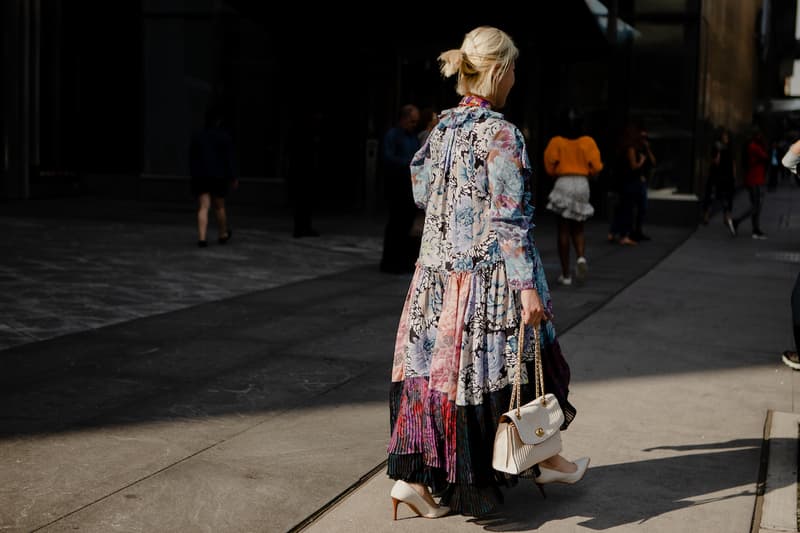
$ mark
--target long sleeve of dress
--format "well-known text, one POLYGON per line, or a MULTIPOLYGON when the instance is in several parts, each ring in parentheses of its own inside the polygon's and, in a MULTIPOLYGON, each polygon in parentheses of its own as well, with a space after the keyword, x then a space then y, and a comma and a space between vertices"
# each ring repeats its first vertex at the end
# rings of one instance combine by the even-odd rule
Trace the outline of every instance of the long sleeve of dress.
POLYGON ((502 128, 490 145, 487 161, 487 173, 491 198, 490 220, 498 239, 501 252, 505 261, 508 282, 512 289, 526 289, 535 287, 535 274, 533 250, 533 240, 528 236, 533 226, 531 222, 532 209, 529 205, 530 192, 526 189, 531 171, 523 138, 517 130, 510 128, 502 128))
POLYGON ((417 151, 410 164, 410 170, 413 195, 415 203, 419 208, 426 209, 430 193, 431 173, 431 165, 425 164, 430 152, 429 145, 427 142, 417 151))

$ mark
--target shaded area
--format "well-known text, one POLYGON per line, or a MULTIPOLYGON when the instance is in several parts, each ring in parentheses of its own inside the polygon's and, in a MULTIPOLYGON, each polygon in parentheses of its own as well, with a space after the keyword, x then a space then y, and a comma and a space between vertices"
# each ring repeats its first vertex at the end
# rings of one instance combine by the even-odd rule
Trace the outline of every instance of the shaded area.
MULTIPOLYGON (((148 269, 130 271, 133 291, 144 291, 145 300, 158 307, 159 314, 1 351, 4 368, 0 380, 3 385, 0 434, 7 435, 55 431, 122 420, 133 422, 168 416, 204 416, 231 412, 281 409, 287 399, 309 390, 297 389, 312 379, 302 373, 313 367, 320 382, 312 392, 318 394, 363 371, 363 364, 385 364, 388 370, 396 325, 409 277, 380 275, 375 262, 346 272, 319 277, 216 301, 214 291, 201 295, 193 294, 194 301, 207 299, 198 306, 155 289, 148 269), (212 386, 223 389, 248 390, 247 394, 209 395, 205 390, 212 386), (193 407, 186 412, 172 409, 177 397, 193 407), (315 365, 302 365, 303 360, 313 360, 315 365), (270 376, 284 376, 278 384, 270 376), (292 379, 291 370, 301 372, 292 379), (183 308, 169 312, 170 306, 183 308)), ((567 290, 553 285, 557 329, 563 332, 609 300, 616 293, 650 269, 689 234, 686 229, 654 228, 658 241, 637 250, 594 244, 591 282, 582 290, 567 290)), ((73 292, 101 311, 110 304, 110 313, 130 312, 123 300, 105 301, 101 292, 78 273, 63 272, 62 277, 73 292)), ((50 293, 48 278, 38 278, 35 292, 26 299, 9 301, 5 309, 24 318, 30 301, 50 293)), ((286 264, 265 270, 267 278, 292 279, 294 253, 288 253, 286 264)), ((547 218, 539 226, 542 255, 555 261, 547 218)), ((179 286, 196 272, 206 272, 187 263, 173 274, 179 286)), ((598 223, 588 233, 600 239, 605 226, 598 223)), ((548 272, 558 272, 557 264, 548 261, 545 266, 548 272)), ((66 320, 73 318, 69 308, 60 308, 66 320)), ((230 275, 245 275, 239 266, 230 275)), ((309 249, 297 249, 298 254, 314 253, 309 249)), ((97 321, 109 318, 94 314, 97 321)), ((246 285, 236 290, 247 292, 246 285)))

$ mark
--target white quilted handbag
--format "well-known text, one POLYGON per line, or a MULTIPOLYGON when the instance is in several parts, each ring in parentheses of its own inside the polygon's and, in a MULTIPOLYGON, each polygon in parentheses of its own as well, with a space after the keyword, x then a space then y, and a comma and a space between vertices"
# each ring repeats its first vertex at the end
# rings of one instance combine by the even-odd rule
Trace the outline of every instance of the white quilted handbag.
POLYGON ((511 474, 519 474, 540 462, 561 452, 562 446, 560 428, 564 421, 564 416, 557 399, 552 393, 545 395, 539 334, 538 328, 534 328, 535 348, 535 383, 536 399, 520 407, 520 394, 522 359, 524 339, 524 324, 521 323, 518 341, 518 358, 509 410, 500 417, 494 442, 492 464, 494 469, 511 474))

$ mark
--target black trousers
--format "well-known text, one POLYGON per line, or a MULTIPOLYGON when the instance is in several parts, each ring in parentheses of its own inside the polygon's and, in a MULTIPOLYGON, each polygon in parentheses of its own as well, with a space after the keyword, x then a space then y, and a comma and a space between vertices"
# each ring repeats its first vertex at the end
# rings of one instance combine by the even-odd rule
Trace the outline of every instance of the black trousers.
POLYGON ((751 218, 752 230, 755 233, 761 233, 760 222, 760 217, 763 201, 763 187, 759 185, 747 186, 750 201, 750 205, 749 209, 734 219, 734 223, 737 225, 745 219, 749 217, 751 218))
POLYGON ((383 272, 398 273, 413 272, 419 252, 420 244, 420 238, 409 235, 418 209, 414 202, 411 186, 411 177, 405 169, 403 173, 390 174, 387 184, 388 217, 384 233, 383 250, 380 268, 383 272))
POLYGON ((720 201, 724 212, 731 213, 733 206, 733 198, 734 192, 732 179, 722 181, 718 178, 711 175, 706 184, 704 196, 702 202, 702 207, 704 211, 709 211, 712 207, 715 199, 720 201))

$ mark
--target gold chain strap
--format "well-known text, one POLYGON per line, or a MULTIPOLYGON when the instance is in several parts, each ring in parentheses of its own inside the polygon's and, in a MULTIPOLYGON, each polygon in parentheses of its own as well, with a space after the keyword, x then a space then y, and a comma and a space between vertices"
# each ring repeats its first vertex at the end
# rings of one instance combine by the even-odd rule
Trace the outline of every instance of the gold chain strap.
MULTIPOLYGON (((509 411, 516 408, 516 416, 520 418, 521 384, 522 354, 523 354, 525 337, 525 324, 520 319, 520 327, 518 336, 517 367, 513 385, 511 398, 509 407, 509 411)), ((537 398, 541 397, 543 405, 546 406, 543 371, 541 358, 540 337, 539 326, 534 328, 535 354, 535 359, 534 363, 536 376, 535 377, 535 392, 537 398)))

